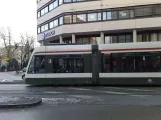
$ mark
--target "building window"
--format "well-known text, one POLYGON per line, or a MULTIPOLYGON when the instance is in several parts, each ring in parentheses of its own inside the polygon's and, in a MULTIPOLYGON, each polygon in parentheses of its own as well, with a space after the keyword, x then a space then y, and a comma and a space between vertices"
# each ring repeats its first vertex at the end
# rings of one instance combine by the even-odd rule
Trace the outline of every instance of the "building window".
POLYGON ((112 18, 112 12, 107 12, 107 20, 111 20, 112 18))
POLYGON ((45 27, 45 31, 48 30, 48 24, 46 24, 45 27))
POLYGON ((157 15, 161 15, 161 6, 155 6, 155 14, 157 15))
POLYGON ((130 10, 130 18, 134 18, 134 10, 130 10))
POLYGON ((63 23, 63 17, 60 17, 59 20, 59 25, 62 25, 63 23))
POLYGON ((135 8, 135 15, 136 17, 147 16, 152 15, 152 7, 143 7, 141 8, 135 8))
POLYGON ((72 0, 64 0, 64 3, 68 3, 72 2, 72 0))
POLYGON ((57 27, 58 25, 58 19, 54 20, 54 27, 57 27))
POLYGON ((54 1, 54 7, 55 9, 58 5, 58 0, 54 1))
POLYGON ((38 35, 41 31, 40 30, 40 27, 38 27, 38 35))
POLYGON ((77 15, 73 15, 73 22, 86 22, 86 14, 79 14, 77 15))
POLYGON ((54 21, 50 22, 49 26, 50 28, 50 29, 54 27, 54 22, 52 22, 54 21))
POLYGON ((106 20, 107 18, 107 12, 103 12, 103 20, 106 20))
POLYGON ((72 23, 72 16, 71 15, 68 15, 64 16, 64 23, 72 23))
POLYGON ((118 12, 117 11, 113 11, 112 14, 112 19, 114 20, 118 19, 118 13, 117 15, 118 12))
POLYGON ((125 35, 120 35, 118 38, 118 42, 121 43, 125 43, 125 35))
POLYGON ((124 19, 129 18, 129 10, 122 10, 124 11, 119 11, 119 19, 124 19))
POLYGON ((41 1, 42 0, 37 0, 37 3, 41 1))
POLYGON ((40 12, 38 12, 37 15, 38 19, 40 16, 40 12))
POLYGON ((97 13, 91 13, 89 14, 88 15, 88 21, 97 21, 97 13))
POLYGON ((44 7, 44 14, 48 13, 48 5, 45 9, 44 7))
POLYGON ((54 8, 54 3, 51 3, 49 6, 49 11, 53 10, 54 8))
POLYGON ((63 0, 59 0, 59 5, 63 4, 63 0))
POLYGON ((45 14, 45 12, 43 8, 41 11, 41 16, 45 14))
POLYGON ((41 32, 44 32, 45 30, 44 24, 42 27, 41 25, 41 32))

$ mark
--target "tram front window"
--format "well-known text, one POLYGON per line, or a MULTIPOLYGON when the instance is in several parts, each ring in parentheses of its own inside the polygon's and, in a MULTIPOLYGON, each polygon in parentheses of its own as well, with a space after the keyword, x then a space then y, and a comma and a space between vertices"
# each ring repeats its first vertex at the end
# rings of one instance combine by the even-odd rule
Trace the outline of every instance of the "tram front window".
POLYGON ((45 73, 45 56, 35 56, 35 73, 45 73))

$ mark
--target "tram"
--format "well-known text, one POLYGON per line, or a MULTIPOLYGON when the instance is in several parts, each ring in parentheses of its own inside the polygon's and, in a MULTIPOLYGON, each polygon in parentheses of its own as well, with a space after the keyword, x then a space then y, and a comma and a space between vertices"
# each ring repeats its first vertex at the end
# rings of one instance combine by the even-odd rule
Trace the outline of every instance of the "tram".
POLYGON ((111 44, 89 45, 62 45, 44 46, 36 48, 33 52, 29 61, 25 75, 25 81, 27 84, 38 85, 46 85, 50 84, 57 85, 157 85, 161 84, 161 42, 151 42, 141 43, 127 43, 111 44))

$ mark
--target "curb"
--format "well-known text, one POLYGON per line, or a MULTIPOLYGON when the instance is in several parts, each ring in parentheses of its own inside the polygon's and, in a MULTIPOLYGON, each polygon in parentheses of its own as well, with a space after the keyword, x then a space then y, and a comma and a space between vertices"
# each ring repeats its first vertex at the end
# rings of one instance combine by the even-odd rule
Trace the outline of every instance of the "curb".
POLYGON ((23 108, 36 106, 41 104, 42 103, 42 99, 40 98, 36 98, 35 97, 36 101, 28 103, 14 104, 0 104, 0 109, 3 108, 23 108))
POLYGON ((16 81, 16 80, 13 82, 0 82, 0 84, 25 84, 25 81, 21 80, 23 81, 16 81))

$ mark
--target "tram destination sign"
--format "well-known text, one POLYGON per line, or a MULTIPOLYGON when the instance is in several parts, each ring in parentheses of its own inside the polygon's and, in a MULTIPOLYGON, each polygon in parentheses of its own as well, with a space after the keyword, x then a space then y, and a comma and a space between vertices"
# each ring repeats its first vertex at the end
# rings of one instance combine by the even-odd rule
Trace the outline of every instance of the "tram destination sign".
POLYGON ((42 33, 42 38, 45 39, 51 36, 55 35, 55 30, 52 31, 44 33, 42 33))

